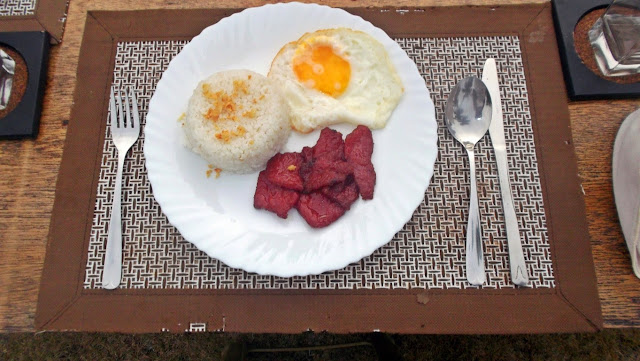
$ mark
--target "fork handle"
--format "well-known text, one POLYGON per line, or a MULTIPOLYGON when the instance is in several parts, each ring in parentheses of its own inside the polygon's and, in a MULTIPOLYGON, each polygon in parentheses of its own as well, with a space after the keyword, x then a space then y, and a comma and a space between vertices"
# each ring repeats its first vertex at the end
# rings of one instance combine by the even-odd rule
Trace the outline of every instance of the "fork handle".
POLYGON ((113 202, 106 247, 106 251, 104 265, 102 280, 102 286, 106 289, 114 289, 118 287, 121 281, 122 263, 122 233, 121 210, 121 191, 123 167, 126 154, 118 151, 118 163, 115 187, 113 195, 113 202))

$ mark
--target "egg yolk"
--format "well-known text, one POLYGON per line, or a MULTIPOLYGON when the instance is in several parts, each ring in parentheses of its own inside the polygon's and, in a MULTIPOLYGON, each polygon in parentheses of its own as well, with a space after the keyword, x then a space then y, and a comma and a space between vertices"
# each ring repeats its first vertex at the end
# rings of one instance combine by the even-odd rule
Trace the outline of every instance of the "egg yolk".
POLYGON ((306 46, 293 60, 293 70, 300 82, 315 89, 335 98, 343 93, 349 84, 351 70, 349 62, 334 52, 330 45, 318 45, 306 46))

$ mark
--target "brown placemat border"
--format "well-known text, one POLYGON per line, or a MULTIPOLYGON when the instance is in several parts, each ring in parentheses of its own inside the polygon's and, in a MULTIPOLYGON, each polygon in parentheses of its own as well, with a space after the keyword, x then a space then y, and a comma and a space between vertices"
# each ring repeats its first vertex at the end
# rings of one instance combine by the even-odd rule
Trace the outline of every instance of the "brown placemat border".
POLYGON ((241 9, 162 10, 88 13, 78 68, 78 82, 60 171, 36 316, 36 327, 41 330, 119 331, 130 332, 184 332, 193 323, 205 323, 208 330, 294 333, 308 330, 338 332, 369 332, 374 330, 405 333, 528 333, 594 331, 603 327, 582 195, 580 191, 576 158, 572 142, 567 101, 549 3, 525 5, 410 8, 398 13, 395 9, 353 8, 347 10, 370 21, 393 37, 427 37, 515 35, 520 37, 546 212, 556 286, 552 289, 462 290, 298 290, 276 291, 254 290, 156 290, 150 289, 84 290, 83 283, 90 230, 100 163, 100 150, 105 134, 108 94, 115 58, 115 47, 118 41, 190 39, 207 26, 241 9))
POLYGON ((34 15, 12 16, 8 16, 0 17, 0 32, 33 31, 47 31, 51 36, 51 43, 57 44, 62 41, 66 19, 68 5, 70 0, 37 0, 34 15))

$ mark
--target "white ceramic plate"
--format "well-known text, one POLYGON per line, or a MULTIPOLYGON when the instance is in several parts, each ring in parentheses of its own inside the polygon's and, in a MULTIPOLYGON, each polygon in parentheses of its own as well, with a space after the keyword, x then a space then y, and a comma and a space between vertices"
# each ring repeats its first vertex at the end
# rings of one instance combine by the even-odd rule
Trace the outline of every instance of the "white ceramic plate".
MULTIPOLYGON (((145 130, 145 150, 146 164, 154 195, 168 219, 186 239, 211 256, 231 266, 253 272, 285 277, 320 273, 341 268, 368 255, 391 240, 410 218, 423 199, 431 177, 437 152, 437 127, 434 107, 424 82, 415 65, 401 48, 385 33, 368 22, 343 10, 313 4, 287 3, 251 8, 230 16, 207 28, 190 42, 171 62, 160 80, 150 101, 145 130), (222 174, 218 179, 206 177, 207 162, 183 147, 182 130, 177 120, 185 110, 189 98, 198 81, 220 70, 243 68, 266 74, 273 58, 282 46, 307 32, 334 27, 347 27, 367 32, 384 45, 403 82, 406 92, 385 128, 373 132, 374 146, 373 162, 377 175, 374 199, 369 201, 358 200, 342 218, 324 229, 311 229, 294 208, 286 221, 269 212, 252 208, 257 174, 243 175, 222 174)), ((314 145, 320 132, 316 131, 307 135, 293 134, 283 151, 300 151, 303 145, 314 145)), ((353 126, 340 125, 331 127, 347 135, 353 126)))

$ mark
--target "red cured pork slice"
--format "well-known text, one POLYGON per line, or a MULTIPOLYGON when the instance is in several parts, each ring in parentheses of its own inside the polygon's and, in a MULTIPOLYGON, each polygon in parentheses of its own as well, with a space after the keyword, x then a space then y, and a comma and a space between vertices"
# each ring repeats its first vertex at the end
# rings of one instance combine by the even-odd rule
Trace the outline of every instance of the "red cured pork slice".
POLYGON ((318 228, 326 227, 327 226, 334 222, 344 214, 345 210, 320 192, 314 192, 309 194, 301 194, 296 206, 298 211, 311 227, 318 228))
POLYGON ((314 161, 311 170, 305 180, 304 185, 304 192, 308 193, 337 183, 343 182, 353 171, 351 164, 348 163, 342 160, 332 160, 328 158, 321 158, 314 161))
POLYGON ((303 161, 303 157, 301 153, 278 153, 269 160, 265 171, 267 179, 273 184, 285 188, 298 191, 303 191, 303 181, 299 169, 303 161))
POLYGON ((288 211, 295 206, 299 198, 299 193, 295 191, 283 188, 271 183, 267 178, 265 171, 259 173, 256 189, 254 196, 254 208, 259 209, 265 209, 275 213, 280 217, 287 219, 288 211))
POLYGON ((322 158, 326 158, 334 160, 344 160, 344 151, 345 147, 341 132, 328 128, 324 128, 321 132, 318 140, 313 148, 313 156, 314 160, 322 158))
POLYGON ((371 159, 373 151, 373 142, 371 130, 365 126, 359 125, 356 129, 345 138, 345 155, 348 162, 353 166, 354 178, 363 199, 372 199, 374 191, 376 179, 376 174, 371 159))
POLYGON ((335 202, 339 204, 344 210, 349 210, 351 205, 357 200, 359 196, 359 192, 356 184, 354 180, 353 176, 348 176, 344 182, 338 183, 332 186, 326 187, 322 189, 322 193, 330 199, 335 202))
POLYGON ((307 148, 303 149, 303 159, 305 159, 305 164, 301 170, 301 174, 304 184, 304 192, 308 193, 344 181, 348 175, 352 173, 351 165, 346 162, 344 156, 344 143, 341 133, 329 128, 324 128, 321 132, 318 140, 310 152, 307 148), (311 154, 311 159, 308 158, 311 154))
POLYGON ((301 152, 302 161, 299 170, 299 175, 305 184, 312 170, 314 162, 313 159, 313 148, 304 146, 301 152))
POLYGON ((368 200, 373 199, 374 190, 376 181, 376 174, 374 168, 372 164, 365 165, 354 165, 354 175, 355 181, 357 185, 361 195, 364 200, 368 200))
POLYGON ((303 148, 301 152, 302 160, 303 163, 310 162, 312 162, 313 158, 313 148, 307 146, 303 147, 303 148))

